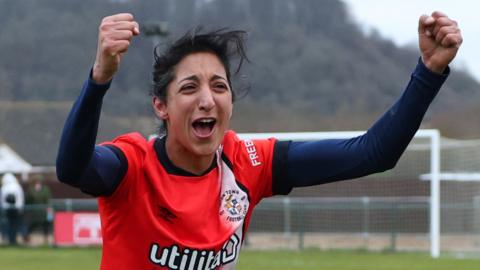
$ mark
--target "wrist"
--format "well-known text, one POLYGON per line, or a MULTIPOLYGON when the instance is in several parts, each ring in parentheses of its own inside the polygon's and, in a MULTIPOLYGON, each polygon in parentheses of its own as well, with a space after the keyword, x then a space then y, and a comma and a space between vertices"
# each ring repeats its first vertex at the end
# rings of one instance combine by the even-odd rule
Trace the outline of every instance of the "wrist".
POLYGON ((93 79, 93 66, 90 70, 87 82, 89 86, 88 88, 94 90, 89 92, 91 92, 102 95, 106 93, 106 92, 110 87, 112 80, 109 81, 103 84, 98 82, 93 79))
POLYGON ((97 63, 95 63, 93 67, 92 72, 91 79, 97 84, 106 84, 110 82, 112 80, 113 76, 111 75, 109 75, 101 69, 99 64, 97 63))
POLYGON ((440 65, 429 59, 424 59, 426 58, 422 57, 422 61, 427 68, 431 71, 438 74, 443 74, 445 71, 447 67, 448 66, 442 65, 440 65))

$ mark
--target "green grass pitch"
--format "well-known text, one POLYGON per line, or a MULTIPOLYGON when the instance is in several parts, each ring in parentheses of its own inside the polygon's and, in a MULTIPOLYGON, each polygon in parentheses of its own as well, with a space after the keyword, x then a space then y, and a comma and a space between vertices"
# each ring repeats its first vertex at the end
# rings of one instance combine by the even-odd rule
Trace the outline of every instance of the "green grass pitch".
MULTIPOLYGON (((311 269, 320 270, 427 270, 468 270, 477 269, 480 264, 480 260, 470 259, 458 259, 447 257, 433 260, 427 253, 377 253, 358 251, 322 251, 313 249, 302 251, 260 251, 248 250, 242 251, 237 269, 244 270, 268 269, 281 270, 307 270, 311 269)), ((62 270, 66 269, 73 270, 98 269, 102 249, 96 248, 14 248, 1 247, 0 252, 0 269, 5 270, 62 270)))

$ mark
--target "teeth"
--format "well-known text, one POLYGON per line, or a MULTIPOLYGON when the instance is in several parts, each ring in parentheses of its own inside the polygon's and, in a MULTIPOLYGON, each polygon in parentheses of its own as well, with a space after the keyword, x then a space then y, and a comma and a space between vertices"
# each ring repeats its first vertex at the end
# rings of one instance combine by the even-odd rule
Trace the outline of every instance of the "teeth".
POLYGON ((211 123, 215 121, 212 119, 202 119, 198 121, 201 122, 199 123, 206 124, 211 123))

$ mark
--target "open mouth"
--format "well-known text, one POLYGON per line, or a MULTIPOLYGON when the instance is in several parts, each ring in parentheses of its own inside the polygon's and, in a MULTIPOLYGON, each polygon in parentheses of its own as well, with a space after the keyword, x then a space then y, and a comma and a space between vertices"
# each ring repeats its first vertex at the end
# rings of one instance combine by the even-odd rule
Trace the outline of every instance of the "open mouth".
POLYGON ((196 135, 200 137, 206 137, 210 136, 213 132, 214 126, 215 128, 216 120, 213 118, 202 118, 195 120, 192 124, 192 126, 194 130, 196 135))

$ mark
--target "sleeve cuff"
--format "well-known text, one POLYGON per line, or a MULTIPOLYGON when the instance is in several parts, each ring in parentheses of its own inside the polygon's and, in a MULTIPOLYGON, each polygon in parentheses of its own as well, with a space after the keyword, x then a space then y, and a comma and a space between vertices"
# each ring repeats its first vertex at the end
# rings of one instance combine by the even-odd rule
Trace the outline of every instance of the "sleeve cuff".
POLYGON ((90 71, 88 78, 88 83, 89 87, 94 89, 99 90, 107 91, 110 87, 112 80, 111 80, 104 84, 100 84, 95 82, 92 77, 93 69, 93 67, 90 71))
POLYGON ((439 74, 432 71, 426 67, 421 58, 419 58, 417 66, 412 75, 412 76, 417 78, 431 88, 435 89, 439 89, 441 87, 448 77, 450 73, 450 69, 447 65, 447 67, 442 74, 439 74))
POLYGON ((104 84, 99 84, 94 81, 92 77, 92 75, 93 69, 91 69, 87 80, 85 83, 86 95, 92 97, 98 97, 103 98, 107 91, 110 87, 112 80, 104 84))

